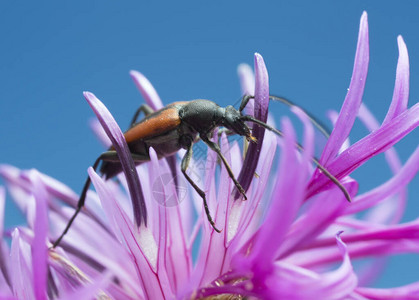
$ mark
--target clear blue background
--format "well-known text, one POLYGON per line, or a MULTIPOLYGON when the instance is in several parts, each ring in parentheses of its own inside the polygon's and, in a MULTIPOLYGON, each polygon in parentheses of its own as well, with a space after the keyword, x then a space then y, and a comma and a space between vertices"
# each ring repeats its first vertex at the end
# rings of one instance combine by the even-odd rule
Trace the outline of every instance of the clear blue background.
MULTIPOLYGON (((411 60, 411 88, 410 105, 419 100, 419 7, 418 1, 258 1, 190 1, 157 2, 146 4, 135 1, 99 1, 1 1, 0 8, 0 133, 1 140, 0 161, 22 168, 35 168, 60 180, 79 192, 84 182, 87 169, 102 149, 89 130, 88 120, 94 115, 82 96, 82 91, 92 91, 104 102, 124 129, 127 125, 134 111, 143 101, 127 73, 130 69, 139 70, 151 80, 165 103, 196 98, 212 99, 223 105, 235 102, 241 96, 235 68, 243 61, 253 65, 253 53, 257 51, 263 55, 270 75, 271 92, 285 96, 299 103, 326 122, 325 113, 330 108, 339 110, 349 84, 352 69, 360 17, 364 9, 369 14, 371 61, 364 100, 380 121, 384 117, 392 96, 398 52, 396 38, 401 33, 407 44, 411 60)), ((396 286, 419 280, 419 257, 412 255, 401 255, 391 261, 390 267, 376 286, 396 286)), ((380 159, 376 159, 353 175, 361 182, 361 190, 365 190, 382 182, 391 175, 380 159)), ((419 179, 415 178, 410 187, 410 200, 405 220, 411 220, 419 216, 419 179)), ((417 130, 398 147, 403 162, 419 143, 417 130)), ((6 222, 10 226, 19 222, 9 204, 6 222)), ((277 103, 270 106, 277 117, 285 110, 277 103)), ((355 130, 355 138, 365 134, 365 130, 355 130)))

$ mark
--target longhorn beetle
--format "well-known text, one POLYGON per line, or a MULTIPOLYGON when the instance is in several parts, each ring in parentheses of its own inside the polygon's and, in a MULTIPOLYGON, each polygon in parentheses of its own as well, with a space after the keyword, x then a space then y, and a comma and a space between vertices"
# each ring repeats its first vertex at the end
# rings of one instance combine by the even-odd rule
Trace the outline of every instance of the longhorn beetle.
MULTIPOLYGON (((253 96, 243 96, 239 110, 232 106, 222 107, 211 101, 202 99, 190 101, 172 103, 159 110, 154 111, 147 105, 142 105, 136 112, 132 120, 130 128, 123 134, 125 138, 134 161, 136 165, 149 161, 149 148, 153 147, 157 154, 159 159, 171 156, 182 148, 187 150, 181 162, 181 171, 185 177, 202 199, 208 221, 217 232, 221 232, 215 225, 208 208, 205 194, 189 176, 186 172, 193 153, 192 147, 199 138, 212 150, 216 152, 221 161, 225 166, 229 176, 242 196, 247 199, 245 191, 235 177, 227 161, 223 155, 218 144, 210 139, 216 127, 224 127, 228 135, 237 134, 244 137, 250 142, 257 142, 245 122, 252 122, 282 137, 282 132, 249 115, 243 115, 242 111, 253 96), (137 122, 140 113, 144 113, 145 117, 137 122)), ((111 147, 97 158, 93 166, 95 171, 102 161, 100 172, 108 179, 113 177, 122 171, 122 167, 119 161, 116 151, 111 147)), ((86 195, 91 183, 90 177, 88 177, 83 188, 76 210, 60 236, 53 244, 54 248, 59 244, 83 206, 85 202, 86 195)), ((351 201, 350 195, 342 184, 319 163, 317 159, 312 158, 313 163, 336 185, 341 189, 348 201, 351 201)), ((280 97, 270 96, 270 99, 280 101, 289 106, 295 106, 292 102, 280 97)), ((311 116, 307 114, 314 125, 327 135, 322 125, 311 116)), ((302 145, 296 144, 298 149, 303 150, 302 145)))

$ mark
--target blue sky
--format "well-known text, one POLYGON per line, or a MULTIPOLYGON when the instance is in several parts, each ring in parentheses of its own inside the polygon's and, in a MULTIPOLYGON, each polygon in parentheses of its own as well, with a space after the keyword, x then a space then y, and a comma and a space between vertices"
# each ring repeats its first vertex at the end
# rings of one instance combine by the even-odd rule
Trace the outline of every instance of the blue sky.
MULTIPOLYGON (((419 100, 419 56, 419 2, 415 1, 309 1, 260 1, 257 5, 252 1, 174 1, 163 4, 157 2, 144 4, 139 1, 102 1, 35 1, 31 2, 3 1, 0 5, 0 111, 1 163, 8 163, 21 168, 35 168, 60 180, 79 192, 85 180, 87 168, 102 150, 88 127, 88 120, 94 116, 81 93, 86 90, 95 93, 106 105, 123 128, 127 126, 134 111, 143 101, 127 73, 134 68, 146 75, 156 88, 165 103, 196 98, 211 99, 222 105, 235 103, 240 96, 237 69, 238 64, 244 62, 252 64, 254 51, 263 55, 269 71, 271 93, 285 96, 300 104, 326 123, 325 112, 329 109, 339 110, 350 80, 360 17, 365 9, 368 13, 370 36, 370 64, 364 100, 379 120, 383 119, 392 96, 398 52, 396 38, 400 33, 405 40, 410 54, 411 72, 410 106, 419 100)), ((410 255, 392 259, 390 269, 379 282, 377 286, 396 286, 418 280, 419 257, 410 255)), ((365 190, 382 182, 391 176, 379 157, 353 175, 361 182, 361 190, 365 190)), ((411 220, 419 216, 419 178, 415 178, 409 189, 409 204, 405 220, 411 220)), ((418 144, 419 134, 417 130, 397 147, 404 162, 418 144)), ((20 222, 9 204, 6 222, 9 226, 20 222)), ((271 104, 272 113, 278 118, 286 110, 278 104, 271 104)), ((354 141, 366 133, 360 126, 352 135, 354 141)))

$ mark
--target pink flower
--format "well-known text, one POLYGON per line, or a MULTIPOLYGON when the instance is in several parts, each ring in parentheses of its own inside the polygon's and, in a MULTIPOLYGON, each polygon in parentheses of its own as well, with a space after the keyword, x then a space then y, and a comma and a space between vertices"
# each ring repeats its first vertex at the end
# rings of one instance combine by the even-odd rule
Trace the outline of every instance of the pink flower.
MULTIPOLYGON (((315 134, 308 118, 300 109, 292 108, 304 126, 303 151, 297 151, 295 131, 289 119, 282 118, 279 125, 285 137, 279 138, 271 132, 257 129, 258 144, 250 147, 244 160, 237 141, 230 142, 223 133, 219 142, 228 162, 247 190, 248 201, 235 200, 235 188, 223 166, 218 171, 216 155, 209 150, 203 172, 199 168, 199 161, 194 161, 189 171, 206 193, 212 214, 222 233, 216 233, 206 220, 200 197, 186 184, 178 168, 169 161, 157 159, 155 151, 150 147, 150 162, 135 167, 120 129, 104 105, 91 93, 84 94, 103 127, 104 132, 94 123, 95 131, 106 145, 111 140, 124 168, 124 174, 118 175, 118 181, 105 181, 90 167, 88 173, 97 192, 89 191, 84 209, 56 250, 47 249, 60 234, 78 201, 78 195, 59 182, 35 170, 23 171, 7 165, 0 166, 0 174, 5 180, 10 194, 27 218, 28 226, 5 231, 0 224, 0 234, 12 238, 11 248, 3 242, 0 249, 0 295, 5 299, 82 299, 99 298, 128 299, 194 299, 216 296, 248 296, 263 299, 418 299, 419 282, 398 288, 376 289, 364 287, 380 272, 369 272, 380 268, 383 262, 382 257, 404 253, 416 253, 419 245, 419 221, 399 224, 405 206, 407 185, 419 169, 419 146, 403 166, 392 146, 419 125, 419 104, 407 108, 409 89, 409 68, 407 50, 402 38, 398 36, 399 56, 393 100, 381 126, 361 102, 368 68, 369 52, 367 16, 364 12, 361 22, 352 80, 344 103, 319 162, 339 179, 353 198, 352 204, 347 202, 341 190, 311 164, 315 134), (358 181, 348 176, 371 157, 383 152, 395 176, 365 194, 358 194, 358 181), (357 116, 372 132, 350 146, 346 141, 357 116), (372 257, 363 270, 354 270, 351 260, 372 257), (177 174, 176 179, 167 181, 167 174, 177 174), (278 166, 273 166, 276 155, 279 159, 278 166), (360 217, 355 213, 368 211, 360 217), (62 207, 61 201, 71 207, 62 207)), ((255 94, 254 115, 261 119, 267 119, 269 91, 267 70, 261 55, 255 54, 255 76, 247 65, 239 68, 243 92, 255 94)), ((149 105, 155 110, 163 107, 160 98, 148 80, 137 71, 130 74, 149 105)), ((0 188, 0 218, 4 217, 5 189, 0 188)))

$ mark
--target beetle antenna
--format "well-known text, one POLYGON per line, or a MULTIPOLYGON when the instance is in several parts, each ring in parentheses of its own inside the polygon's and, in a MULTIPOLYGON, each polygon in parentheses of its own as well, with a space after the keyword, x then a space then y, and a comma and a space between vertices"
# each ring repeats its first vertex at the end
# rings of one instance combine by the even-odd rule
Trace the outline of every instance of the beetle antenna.
MULTIPOLYGON (((333 182, 343 193, 348 201, 348 202, 352 202, 351 200, 351 196, 347 190, 337 178, 333 175, 322 165, 319 162, 315 157, 312 157, 311 159, 315 165, 319 168, 321 172, 333 182)), ((283 132, 273 127, 272 127, 265 123, 251 116, 247 115, 241 118, 245 121, 249 121, 255 123, 276 134, 281 137, 283 137, 283 132)), ((301 151, 305 150, 304 149, 303 146, 298 143, 296 143, 297 148, 301 151)))
MULTIPOLYGON (((269 95, 269 99, 275 101, 280 102, 286 105, 291 108, 296 107, 303 111, 309 119, 312 124, 327 138, 329 138, 330 134, 330 130, 319 120, 305 109, 291 101, 283 97, 273 95, 269 95)), ((254 96, 250 95, 244 95, 242 99, 241 104, 239 110, 241 113, 243 110, 249 101, 249 100, 254 98, 254 96)))
POLYGON ((289 100, 283 97, 281 97, 273 95, 269 95, 269 99, 270 99, 274 101, 280 102, 286 105, 291 108, 296 107, 303 111, 307 116, 312 124, 328 139, 330 135, 330 131, 323 123, 310 113, 300 106, 289 100))

